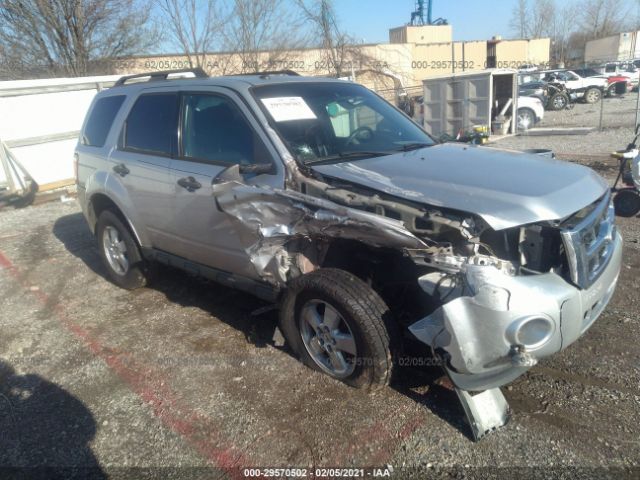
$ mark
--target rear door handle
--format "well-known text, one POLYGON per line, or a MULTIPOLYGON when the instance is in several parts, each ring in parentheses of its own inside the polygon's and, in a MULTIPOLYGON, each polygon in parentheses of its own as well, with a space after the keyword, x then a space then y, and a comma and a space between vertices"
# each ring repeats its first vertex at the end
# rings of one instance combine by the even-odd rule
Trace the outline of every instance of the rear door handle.
POLYGON ((189 177, 182 178, 177 181, 177 184, 184 188, 189 192, 193 192, 198 189, 202 186, 194 177, 191 176, 189 177))
POLYGON ((123 177, 130 173, 130 170, 122 163, 117 165, 113 166, 113 171, 122 177, 123 177))

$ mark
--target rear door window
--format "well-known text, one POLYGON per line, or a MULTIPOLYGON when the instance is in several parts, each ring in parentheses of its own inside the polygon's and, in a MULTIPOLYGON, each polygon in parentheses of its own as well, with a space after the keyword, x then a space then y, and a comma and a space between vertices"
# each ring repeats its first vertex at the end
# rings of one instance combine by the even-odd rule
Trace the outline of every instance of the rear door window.
POLYGON ((90 114, 81 139, 81 144, 96 147, 103 147, 114 120, 125 98, 123 95, 105 97, 97 100, 90 114))
POLYGON ((177 145, 178 103, 178 95, 174 93, 163 93, 161 94, 145 94, 140 96, 131 110, 127 119, 124 134, 124 149, 156 155, 171 156, 175 153, 177 145))

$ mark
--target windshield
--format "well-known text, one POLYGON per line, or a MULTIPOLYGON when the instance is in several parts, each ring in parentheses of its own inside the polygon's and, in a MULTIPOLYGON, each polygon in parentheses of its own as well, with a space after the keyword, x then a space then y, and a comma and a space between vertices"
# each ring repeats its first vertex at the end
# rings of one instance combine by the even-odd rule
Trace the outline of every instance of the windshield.
POLYGON ((300 161, 307 164, 386 155, 394 152, 430 146, 437 143, 412 121, 385 101, 363 86, 345 82, 317 83, 290 83, 255 87, 252 92, 293 155, 300 161))

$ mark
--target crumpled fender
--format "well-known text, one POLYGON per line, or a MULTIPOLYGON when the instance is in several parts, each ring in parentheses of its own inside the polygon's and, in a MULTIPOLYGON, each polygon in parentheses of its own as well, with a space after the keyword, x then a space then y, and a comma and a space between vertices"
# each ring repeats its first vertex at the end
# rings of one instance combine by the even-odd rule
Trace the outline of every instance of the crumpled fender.
POLYGON ((287 275, 290 269, 287 245, 292 239, 317 238, 330 238, 353 239, 375 247, 392 247, 402 249, 426 249, 427 245, 405 228, 402 222, 371 213, 343 206, 330 201, 294 191, 237 184, 232 188, 216 197, 218 208, 233 218, 233 223, 243 247, 247 252, 259 278, 274 284, 285 284, 288 279, 287 275))

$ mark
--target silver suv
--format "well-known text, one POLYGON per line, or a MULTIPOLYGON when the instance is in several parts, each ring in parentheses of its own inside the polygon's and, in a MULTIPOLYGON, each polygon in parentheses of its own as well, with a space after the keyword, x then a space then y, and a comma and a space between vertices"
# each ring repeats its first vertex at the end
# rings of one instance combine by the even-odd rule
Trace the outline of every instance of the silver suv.
POLYGON ((527 154, 461 144, 439 144, 404 114, 365 87, 341 80, 300 77, 286 72, 211 78, 197 70, 193 78, 171 78, 172 71, 121 78, 114 87, 99 93, 90 107, 76 151, 78 196, 111 280, 130 290, 147 284, 153 262, 168 264, 251 293, 280 306, 280 328, 293 352, 307 365, 355 387, 372 388, 389 383, 394 366, 409 358, 422 364, 441 365, 455 387, 477 438, 507 420, 507 405, 498 388, 518 377, 542 358, 566 348, 591 326, 613 295, 621 262, 621 239, 616 230, 608 185, 589 168, 527 154))

